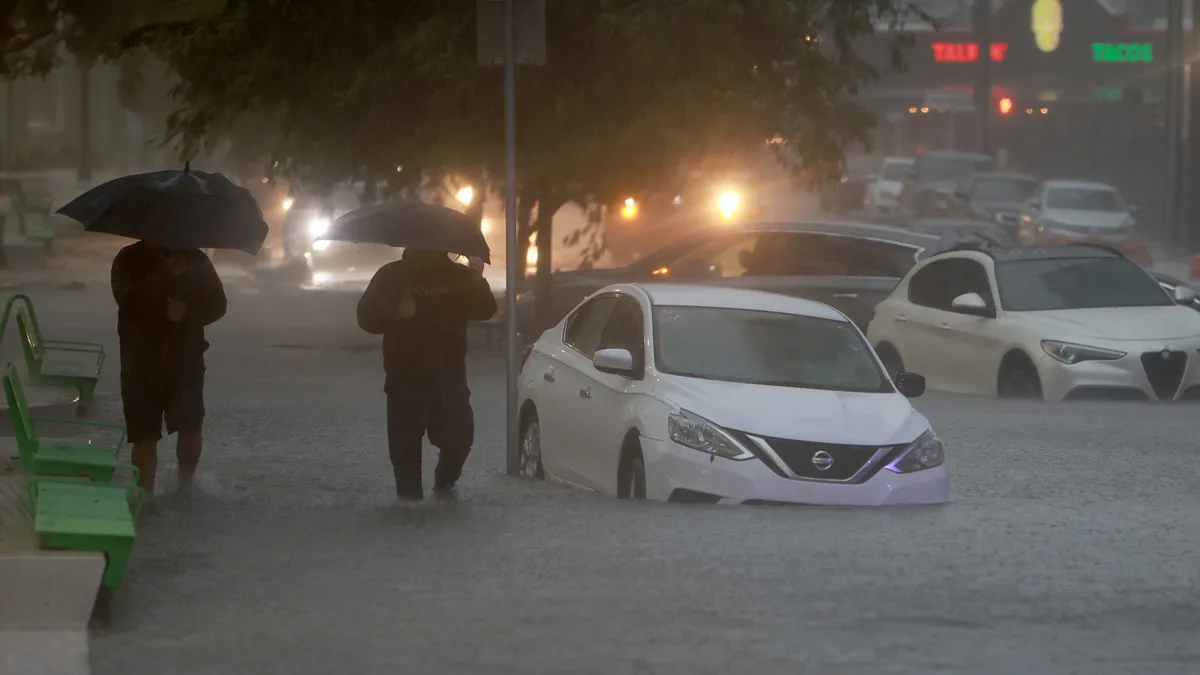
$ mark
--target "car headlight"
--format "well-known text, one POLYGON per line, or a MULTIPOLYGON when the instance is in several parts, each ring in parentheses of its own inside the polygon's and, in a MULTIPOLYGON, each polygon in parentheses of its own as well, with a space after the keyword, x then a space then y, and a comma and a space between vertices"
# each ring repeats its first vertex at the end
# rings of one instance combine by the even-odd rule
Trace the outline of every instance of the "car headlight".
POLYGON ((324 251, 330 248, 332 242, 329 240, 322 239, 313 242, 312 246, 312 250, 317 252, 324 251))
POLYGON ((942 442, 932 431, 928 430, 906 448, 901 456, 886 468, 896 473, 913 473, 941 466, 944 462, 944 447, 942 442))
POLYGON ((753 458, 753 454, 718 426, 686 410, 682 410, 678 413, 670 415, 668 419, 668 432, 671 440, 683 446, 731 460, 744 460, 753 458))
POLYGON ((317 238, 324 236, 329 230, 332 224, 332 220, 327 217, 316 217, 309 221, 309 227, 308 227, 310 236, 317 238))
POLYGON ((1052 340, 1043 340, 1040 345, 1045 353, 1059 362, 1070 365, 1086 361, 1110 361, 1119 359, 1126 356, 1126 352, 1052 340))
POLYGON ((726 191, 719 195, 717 202, 717 208, 723 218, 728 219, 732 218, 739 209, 741 202, 741 198, 738 193, 731 191, 726 191))

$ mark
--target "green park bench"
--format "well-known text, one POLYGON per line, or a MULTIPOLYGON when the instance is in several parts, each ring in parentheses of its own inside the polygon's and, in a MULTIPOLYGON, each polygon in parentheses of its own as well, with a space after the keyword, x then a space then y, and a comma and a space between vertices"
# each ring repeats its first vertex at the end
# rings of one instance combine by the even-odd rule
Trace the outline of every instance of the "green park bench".
POLYGON ((28 485, 30 511, 33 515, 33 528, 42 549, 102 552, 106 558, 106 566, 102 581, 103 588, 114 589, 121 584, 136 537, 136 525, 144 500, 144 492, 135 486, 100 484, 64 479, 32 477, 28 485))
POLYGON ((85 409, 93 403, 95 391, 106 356, 103 346, 95 343, 44 340, 31 302, 25 296, 17 295, 9 299, 10 306, 16 299, 25 299, 17 309, 16 317, 18 332, 32 383, 42 385, 73 387, 79 392, 79 406, 85 409))
POLYGON ((22 466, 32 475, 83 477, 106 483, 111 482, 116 471, 128 471, 136 482, 139 476, 137 467, 119 462, 118 455, 126 440, 126 431, 123 425, 81 420, 32 417, 17 369, 14 364, 8 363, 3 376, 3 386, 15 433, 16 442, 22 466), (36 427, 36 423, 63 424, 113 430, 119 432, 119 439, 112 445, 83 441, 39 439, 36 427))

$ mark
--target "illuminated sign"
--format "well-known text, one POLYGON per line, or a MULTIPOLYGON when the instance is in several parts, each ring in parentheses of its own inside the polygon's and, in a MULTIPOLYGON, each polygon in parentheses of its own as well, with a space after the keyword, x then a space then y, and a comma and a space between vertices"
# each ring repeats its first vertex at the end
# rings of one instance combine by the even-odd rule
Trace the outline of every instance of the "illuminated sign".
MULTIPOLYGON (((935 62, 943 63, 952 62, 976 62, 979 58, 979 45, 975 43, 944 43, 940 42, 932 44, 933 57, 935 62)), ((1003 62, 1008 49, 1008 43, 997 42, 990 45, 991 62, 1003 62)))
POLYGON ((1092 43, 1093 61, 1104 63, 1150 63, 1154 61, 1153 44, 1149 43, 1092 43))
POLYGON ((1063 6, 1060 0, 1036 0, 1032 6, 1031 19, 1031 28, 1037 47, 1044 53, 1054 52, 1059 47, 1061 35, 1063 31, 1063 6))

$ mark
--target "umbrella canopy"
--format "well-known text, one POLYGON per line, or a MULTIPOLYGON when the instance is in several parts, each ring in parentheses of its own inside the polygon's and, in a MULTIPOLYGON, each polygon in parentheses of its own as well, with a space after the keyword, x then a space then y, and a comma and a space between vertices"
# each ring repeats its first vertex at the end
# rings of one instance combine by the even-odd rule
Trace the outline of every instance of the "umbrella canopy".
POLYGON ((380 244, 401 248, 426 249, 481 258, 490 264, 490 250, 477 222, 463 213, 446 207, 419 202, 397 202, 357 209, 338 218, 322 238, 357 243, 380 244))
POLYGON ((60 208, 57 212, 83 223, 85 230, 143 240, 170 248, 215 248, 240 250, 256 255, 267 236, 268 228, 260 208, 252 195, 219 173, 185 171, 164 171, 126 176, 97 186, 60 208))

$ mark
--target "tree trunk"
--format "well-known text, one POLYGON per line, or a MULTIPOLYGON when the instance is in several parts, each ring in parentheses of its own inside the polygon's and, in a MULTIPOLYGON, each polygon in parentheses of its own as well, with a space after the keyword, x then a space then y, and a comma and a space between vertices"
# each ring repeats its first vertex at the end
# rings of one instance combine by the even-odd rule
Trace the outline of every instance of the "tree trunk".
POLYGON ((536 236, 536 242, 538 250, 537 271, 535 286, 536 313, 539 326, 548 327, 554 323, 554 306, 552 292, 553 223, 554 215, 564 203, 554 191, 546 191, 538 201, 538 213, 533 225, 536 236))
POLYGON ((81 181, 90 181, 93 175, 93 167, 91 141, 91 79, 93 59, 85 57, 78 58, 79 80, 80 140, 77 178, 81 181))

